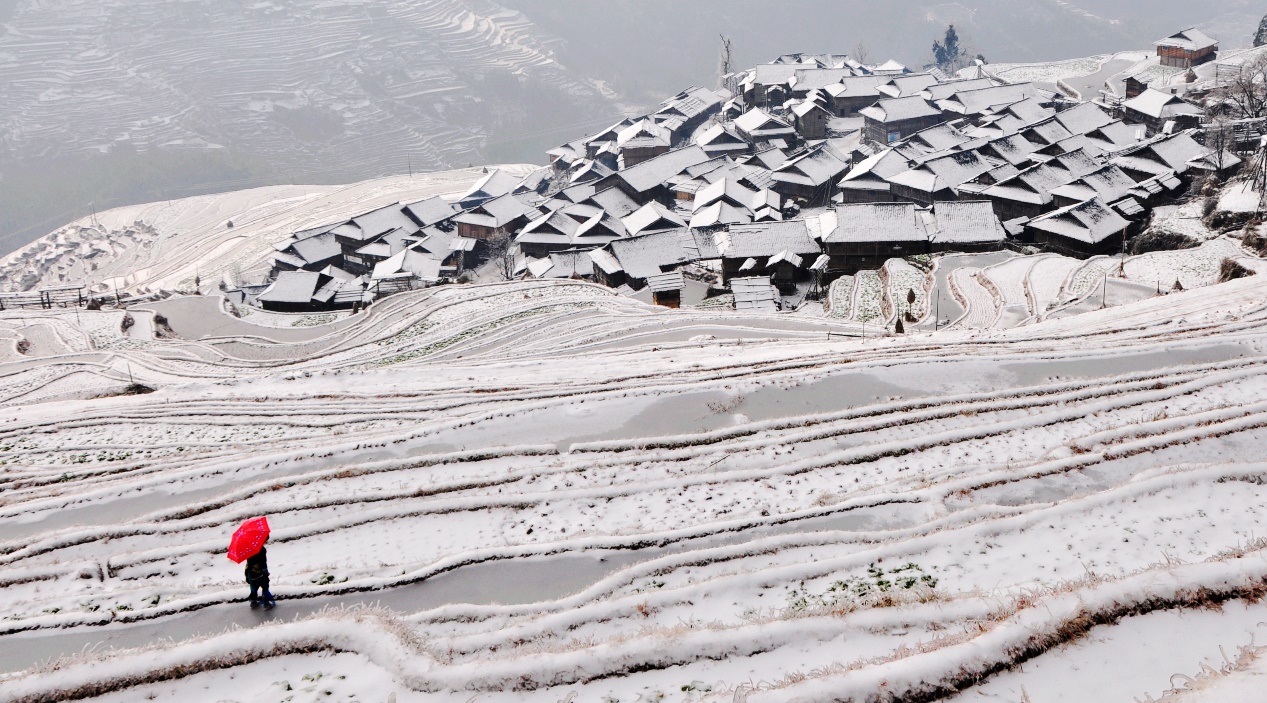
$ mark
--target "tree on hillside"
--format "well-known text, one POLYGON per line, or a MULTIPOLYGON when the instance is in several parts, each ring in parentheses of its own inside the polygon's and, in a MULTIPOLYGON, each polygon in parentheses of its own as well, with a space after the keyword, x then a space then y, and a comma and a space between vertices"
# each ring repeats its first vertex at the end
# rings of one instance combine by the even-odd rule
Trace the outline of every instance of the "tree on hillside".
POLYGON ((935 40, 933 46, 933 53, 934 63, 940 68, 946 71, 953 71, 959 68, 965 57, 961 47, 958 34, 953 25, 948 25, 944 38, 940 41, 935 40))
POLYGON ((1236 117, 1253 118, 1267 116, 1267 53, 1243 65, 1237 75, 1216 89, 1213 96, 1217 101, 1230 108, 1236 117))

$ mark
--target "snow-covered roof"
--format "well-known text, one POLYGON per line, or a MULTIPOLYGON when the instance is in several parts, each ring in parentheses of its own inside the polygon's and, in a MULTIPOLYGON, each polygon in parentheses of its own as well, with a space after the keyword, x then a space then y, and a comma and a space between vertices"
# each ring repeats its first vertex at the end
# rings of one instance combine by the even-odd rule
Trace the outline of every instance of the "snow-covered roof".
POLYGON ((919 95, 905 97, 880 100, 875 105, 859 110, 859 114, 870 120, 883 123, 889 123, 914 119, 940 116, 942 110, 919 95))
POLYGON ((910 74, 891 77, 888 82, 878 87, 880 93, 894 98, 918 95, 925 90, 939 82, 935 76, 926 73, 910 74))
POLYGON ((670 271, 672 272, 654 274, 646 277, 647 285, 648 289, 655 293, 674 291, 681 291, 684 287, 684 277, 681 271, 670 271))
POLYGON ((637 192, 645 192, 663 184, 671 177, 680 173, 689 167, 712 159, 700 146, 691 145, 686 147, 668 152, 620 171, 617 175, 637 192))
POLYGON ((945 244, 996 243, 1004 241, 1006 234, 989 201, 950 201, 934 203, 933 210, 935 229, 928 234, 931 242, 945 244))
POLYGON ((1114 122, 1114 118, 1110 115, 1104 109, 1093 103, 1087 102, 1078 105, 1057 114, 1056 118, 1071 134, 1084 135, 1114 122))
POLYGON ((829 231, 823 232, 823 242, 828 243, 884 242, 907 241, 925 241, 928 237, 923 220, 918 217, 914 203, 862 203, 838 205, 831 214, 832 224, 829 231))
POLYGON ((303 304, 310 303, 322 281, 324 277, 321 273, 313 271, 283 271, 278 273, 272 284, 258 295, 257 299, 263 302, 292 303, 303 304))
POLYGON ((730 284, 735 300, 735 310, 740 311, 767 312, 778 312, 777 298, 778 292, 767 277, 742 277, 730 279, 730 284))
POLYGON ((613 218, 622 218, 636 211, 639 207, 638 203, 631 198, 623 191, 618 188, 612 187, 593 194, 584 202, 589 202, 601 208, 613 218))
POLYGON ((1182 115, 1195 116, 1203 114, 1203 110, 1198 106, 1177 95, 1150 88, 1139 95, 1122 103, 1124 109, 1142 114, 1155 119, 1169 118, 1182 115))
POLYGON ((795 130, 786 122, 770 114, 759 108, 754 107, 736 119, 733 124, 736 129, 752 138, 768 138, 776 136, 794 134, 795 130))
POLYGON ((605 249, 595 249, 587 252, 596 267, 608 274, 614 274, 623 270, 618 259, 605 249))
POLYGON ((688 229, 669 230, 611 241, 607 247, 628 275, 634 278, 643 278, 660 273, 664 267, 670 267, 691 261, 720 258, 711 238, 688 229))
POLYGON ((686 222, 674 212, 656 202, 652 202, 645 205, 637 211, 621 219, 622 224, 631 235, 637 235, 645 231, 667 229, 686 226, 686 222))
POLYGON ((315 263, 341 256, 343 247, 337 242, 333 233, 325 233, 296 241, 290 245, 290 249, 307 263, 315 263))
POLYGON ((1028 223, 1027 227, 1057 236, 1088 244, 1097 244, 1112 236, 1122 233, 1130 225, 1127 221, 1097 197, 1081 203, 1075 204, 1035 218, 1028 223))
POLYGON ((1154 42, 1154 46, 1179 48, 1188 51, 1198 51, 1212 47, 1217 47, 1218 41, 1194 28, 1187 28, 1158 41, 1154 42))
POLYGON ((728 230, 714 235, 718 250, 723 258, 769 257, 784 250, 803 255, 817 254, 821 249, 811 236, 804 220, 789 220, 785 221, 738 225, 732 225, 728 230))
POLYGON ((455 215, 458 211, 452 204, 440 197, 433 197, 404 205, 404 210, 423 226, 429 226, 445 220, 455 215))
POLYGON ((742 223, 750 223, 753 219, 753 212, 746 208, 733 205, 725 201, 718 201, 694 211, 688 224, 692 228, 709 228, 742 223))

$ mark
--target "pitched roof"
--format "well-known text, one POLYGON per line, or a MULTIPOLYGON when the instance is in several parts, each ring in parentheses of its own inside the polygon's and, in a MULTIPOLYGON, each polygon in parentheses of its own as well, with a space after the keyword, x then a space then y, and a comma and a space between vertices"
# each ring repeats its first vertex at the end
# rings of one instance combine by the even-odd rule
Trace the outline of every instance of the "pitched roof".
POLYGON ((1154 46, 1174 47, 1189 51, 1197 51, 1212 47, 1217 47, 1218 42, 1195 28, 1187 28, 1158 41, 1154 42, 1154 46))
POLYGON ((667 229, 686 226, 686 222, 674 212, 656 202, 651 202, 621 220, 627 231, 632 235, 636 235, 645 231, 667 229))
POLYGON ((736 206, 724 201, 718 201, 694 211, 688 224, 692 228, 710 228, 741 223, 748 223, 753 221, 753 212, 746 208, 736 206))
POLYGON ((714 235, 718 250, 723 258, 769 257, 786 250, 793 254, 818 254, 821 249, 811 236, 804 220, 788 220, 779 222, 733 225, 727 230, 714 235))
POLYGON ((1037 88, 1031 84, 1023 83, 968 90, 960 90, 947 97, 937 101, 937 106, 945 111, 966 115, 977 115, 990 108, 1015 103, 1038 94, 1037 88))
POLYGON ((1071 134, 1084 135, 1114 122, 1114 118, 1103 109, 1094 103, 1086 102, 1056 114, 1056 118, 1071 134))
POLYGON ((737 129, 753 138, 762 137, 767 137, 786 134, 791 134, 795 131, 787 122, 772 115, 759 108, 754 107, 736 119, 733 124, 737 129))
POLYGON ((883 123, 889 123, 913 119, 940 116, 942 111, 919 95, 898 98, 884 99, 869 107, 859 110, 859 114, 870 120, 883 123))
POLYGON ((830 243, 884 242, 901 241, 926 241, 928 237, 923 220, 918 217, 914 203, 862 203, 840 205, 820 218, 824 225, 823 242, 830 243))
POLYGON ((283 271, 278 273, 276 278, 271 285, 259 294, 257 299, 264 302, 295 303, 306 304, 311 302, 323 278, 330 279, 319 272, 301 271, 283 271))
POLYGON ((638 209, 639 205, 622 190, 613 187, 595 193, 583 202, 592 203, 601 208, 612 217, 621 218, 630 214, 638 209))
POLYGON ((430 226, 454 216, 459 211, 452 204, 437 196, 404 205, 406 212, 410 215, 422 226, 430 226))
POLYGON ((293 243, 290 248, 307 263, 316 263, 340 256, 342 252, 342 248, 331 232, 299 240, 293 243))
POLYGON ((1035 218, 1028 223, 1027 227, 1082 243, 1097 244, 1114 235, 1121 233, 1129 226, 1129 222, 1122 217, 1097 197, 1035 218))
POLYGON ((819 146, 808 151, 804 154, 786 162, 774 171, 773 177, 775 181, 816 187, 838 178, 848 170, 848 163, 839 157, 835 151, 825 146, 819 146))
POLYGON ((510 193, 519 183, 521 178, 499 168, 495 168, 472 185, 460 198, 460 202, 466 202, 490 199, 510 193))
POLYGON ((938 243, 960 244, 994 242, 1001 242, 1006 238, 1006 234, 989 201, 950 201, 934 203, 933 209, 935 228, 929 235, 930 242, 938 243))
POLYGON ((607 248, 617 260, 621 268, 632 278, 644 278, 661 273, 663 267, 672 267, 691 261, 718 257, 714 246, 710 249, 698 246, 702 244, 691 230, 681 229, 658 232, 616 240, 609 243, 607 248))
POLYGON ((1136 97, 1121 103, 1124 109, 1134 111, 1155 119, 1159 119, 1183 115, 1203 115, 1202 109, 1179 96, 1149 88, 1136 97))
POLYGON ((668 152, 623 170, 616 174, 637 192, 642 193, 661 185, 671 177, 680 173, 689 167, 712 159, 700 146, 692 145, 668 152))

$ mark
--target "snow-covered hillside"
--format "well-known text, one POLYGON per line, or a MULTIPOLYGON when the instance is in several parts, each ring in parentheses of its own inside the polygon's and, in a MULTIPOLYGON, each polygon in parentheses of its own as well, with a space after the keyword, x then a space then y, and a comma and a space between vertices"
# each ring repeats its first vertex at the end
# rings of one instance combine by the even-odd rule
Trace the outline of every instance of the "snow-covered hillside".
MULTIPOLYGON (((271 266, 272 245, 298 230, 331 222, 396 202, 410 202, 434 196, 458 195, 484 175, 483 169, 471 169, 390 177, 339 186, 274 186, 118 208, 80 219, 0 259, 0 279, 6 281, 5 290, 84 284, 98 290, 142 293, 179 289, 192 290, 196 275, 212 290, 225 275, 260 280, 271 266)), ((526 174, 531 166, 512 165, 499 167, 511 173, 526 174)))
MULTIPOLYGON (((827 317, 655 309, 591 284, 564 281, 441 287, 390 297, 357 316, 227 316, 216 297, 175 298, 130 310, 136 324, 122 332, 121 312, 7 312, 0 422, 0 670, 0 700, 188 700, 207 695, 235 700, 557 701, 933 699, 967 688, 961 700, 1099 701, 1155 698, 1210 666, 1209 691, 1253 676, 1254 649, 1235 661, 1264 620, 1267 416, 1267 277, 1257 276, 1005 330, 946 330, 930 335, 857 339, 861 322, 827 317), (240 570, 222 552, 235 525, 260 513, 269 516, 276 611, 248 610, 240 570), (120 395, 131 382, 158 389, 143 395, 120 395), (160 313, 178 339, 152 327, 160 313)), ((1046 260, 1027 267, 995 262, 963 275, 1011 300, 1046 260)))
POLYGON ((548 38, 521 14, 483 0, 432 0, 428 2, 336 2, 172 3, 159 0, 112 2, 17 2, 0 36, 0 124, 9 126, 3 148, 7 158, 104 149, 124 144, 137 148, 226 148, 263 158, 283 172, 309 177, 319 159, 320 173, 362 177, 382 172, 385 156, 411 154, 415 164, 436 168, 476 160, 492 132, 505 139, 535 126, 531 118, 549 100, 574 109, 611 111, 611 97, 553 60, 548 38), (518 81, 528 81, 527 96, 518 81))

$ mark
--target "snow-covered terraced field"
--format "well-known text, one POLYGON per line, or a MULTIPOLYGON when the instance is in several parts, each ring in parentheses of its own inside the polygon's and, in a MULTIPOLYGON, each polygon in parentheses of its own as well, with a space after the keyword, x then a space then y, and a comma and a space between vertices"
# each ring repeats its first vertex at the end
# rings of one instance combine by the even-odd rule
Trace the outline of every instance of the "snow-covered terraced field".
POLYGON ((574 109, 599 121, 617 111, 610 91, 556 63, 551 46, 556 40, 535 28, 525 16, 487 0, 432 0, 428 2, 255 2, 246 4, 72 1, 16 3, 0 36, 0 124, 6 125, 5 155, 13 158, 125 148, 226 149, 253 157, 299 179, 334 176, 354 180, 405 169, 407 154, 415 167, 448 168, 480 162, 490 134, 509 142, 526 132, 559 127, 559 115, 574 109), (395 155, 400 161, 384 164, 386 155, 395 155))
MULTIPOLYGON (((117 312, 31 311, 0 314, 0 632, 0 700, 192 700, 209 693, 238 700, 554 701, 997 700, 1140 700, 1183 685, 1177 673, 1234 688, 1255 671, 1250 636, 1265 616, 1267 507, 1267 279, 1259 276, 1008 329, 971 329, 860 339, 861 319, 657 309, 578 281, 441 287, 385 298, 367 312, 313 326, 259 325, 221 313, 218 298, 173 298, 129 311, 138 322, 125 334, 117 312), (276 611, 248 610, 240 569, 223 556, 228 536, 242 519, 268 514, 276 611), (147 311, 167 316, 178 340, 130 333, 151 324, 147 311), (17 353, 16 339, 39 327, 39 352, 17 353), (1158 631, 1186 633, 1163 656, 1155 654, 1158 631), (156 388, 152 394, 120 395, 130 381, 156 388)), ((933 278, 979 289, 958 317, 972 318, 994 295, 1038 313, 1078 276, 1055 258, 962 257, 933 278)), ((873 311, 915 279, 886 292, 877 277, 864 300, 873 311)))

